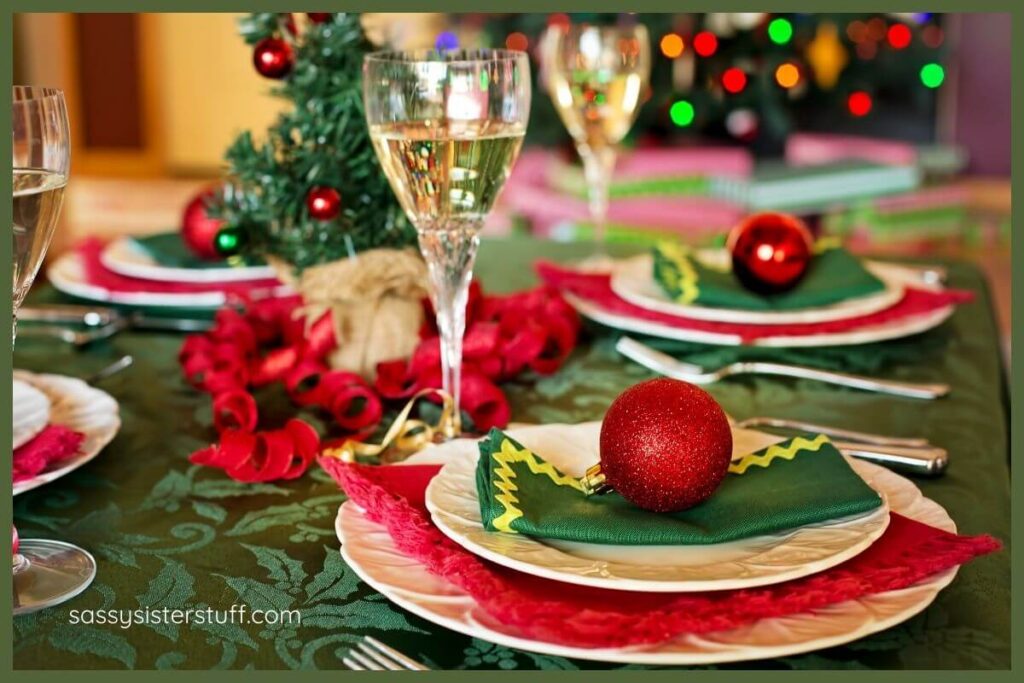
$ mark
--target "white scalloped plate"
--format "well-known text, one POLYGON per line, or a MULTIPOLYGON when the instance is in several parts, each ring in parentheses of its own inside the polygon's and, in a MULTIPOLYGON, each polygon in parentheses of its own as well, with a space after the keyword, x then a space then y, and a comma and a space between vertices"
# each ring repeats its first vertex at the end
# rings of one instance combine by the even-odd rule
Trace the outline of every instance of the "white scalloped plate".
MULTIPOLYGON (((551 655, 610 662, 664 665, 701 665, 782 657, 841 645, 896 625, 923 611, 954 578, 958 568, 952 568, 908 588, 875 594, 803 614, 760 620, 746 627, 696 636, 684 636, 655 646, 593 649, 570 647, 529 638, 485 614, 467 593, 432 574, 425 566, 398 551, 384 527, 368 520, 353 502, 342 504, 335 524, 344 560, 362 579, 394 603, 427 620, 460 633, 506 646, 551 655)), ((955 533, 955 525, 941 505, 923 497, 915 485, 899 475, 862 461, 857 468, 894 494, 888 499, 892 510, 910 518, 955 533)), ((417 456, 411 463, 439 462, 436 458, 417 456)))
POLYGON ((12 420, 13 450, 18 448, 29 441, 41 432, 48 425, 50 412, 50 401, 45 394, 28 383, 15 379, 13 383, 12 396, 12 420))
POLYGON ((101 253, 101 262, 105 267, 114 272, 128 277, 167 282, 208 282, 212 283, 241 282, 275 277, 275 271, 269 266, 231 266, 202 268, 173 267, 160 264, 137 242, 132 237, 121 237, 108 243, 101 253))
MULTIPOLYGON (((624 300, 646 309, 694 319, 745 324, 793 324, 818 323, 847 319, 870 314, 886 309, 899 302, 904 293, 905 283, 899 272, 890 265, 866 262, 865 266, 884 283, 885 289, 880 292, 847 300, 828 306, 785 311, 768 311, 719 308, 679 303, 671 299, 661 288, 653 277, 653 256, 645 254, 617 262, 610 280, 611 289, 624 300)), ((715 258, 719 259, 726 253, 720 249, 715 258)))
POLYGON ((14 371, 15 379, 26 383, 45 393, 51 403, 49 423, 64 426, 83 433, 85 437, 76 456, 56 464, 53 469, 42 472, 33 478, 13 484, 13 494, 18 495, 53 481, 82 466, 93 459, 116 435, 120 427, 119 407, 117 401, 105 392, 95 388, 76 378, 52 374, 37 374, 24 371, 14 371))
MULTIPOLYGON (((884 498, 890 493, 869 480, 883 496, 883 505, 871 512, 776 533, 712 545, 609 545, 539 539, 525 535, 490 532, 483 527, 476 487, 477 439, 457 439, 430 447, 429 452, 447 463, 426 489, 426 505, 436 526, 447 536, 476 555, 512 569, 558 581, 600 588, 648 592, 685 592, 750 588, 799 578, 832 567, 862 552, 884 532, 890 520, 884 498)), ((509 430, 509 435, 568 475, 581 477, 588 467, 598 462, 600 422, 591 422, 575 425, 538 425, 509 430)), ((734 457, 741 457, 767 445, 760 432, 738 429, 734 437, 734 457)))

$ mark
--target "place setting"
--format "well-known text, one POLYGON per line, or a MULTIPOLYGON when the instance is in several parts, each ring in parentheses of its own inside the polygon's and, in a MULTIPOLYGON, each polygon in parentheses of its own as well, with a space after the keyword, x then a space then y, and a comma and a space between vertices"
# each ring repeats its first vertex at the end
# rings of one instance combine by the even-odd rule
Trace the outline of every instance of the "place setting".
POLYGON ((336 524, 343 557, 360 577, 397 604, 430 621, 471 636, 542 653, 602 661, 655 664, 710 664, 790 655, 835 646, 893 626, 925 609, 954 578, 960 564, 1000 547, 990 536, 957 536, 955 522, 911 480, 881 466, 842 454, 825 434, 785 437, 733 426, 721 407, 699 387, 676 380, 655 379, 632 386, 610 405, 602 423, 513 427, 428 447, 396 466, 367 466, 327 457, 321 461, 350 497, 340 508, 336 524))

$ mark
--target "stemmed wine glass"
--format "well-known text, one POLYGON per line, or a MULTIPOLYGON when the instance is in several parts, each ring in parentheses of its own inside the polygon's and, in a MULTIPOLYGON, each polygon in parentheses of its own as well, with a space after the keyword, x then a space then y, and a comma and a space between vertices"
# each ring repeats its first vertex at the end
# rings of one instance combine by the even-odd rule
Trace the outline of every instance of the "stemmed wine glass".
POLYGON ((381 166, 405 212, 417 229, 419 245, 427 264, 433 303, 440 332, 443 388, 453 397, 455 432, 459 431, 459 406, 462 348, 468 287, 479 242, 479 232, 507 178, 519 152, 528 121, 531 93, 529 60, 525 52, 483 49, 477 50, 382 52, 366 55, 363 68, 363 90, 365 110, 371 138, 381 166))
POLYGON ((617 146, 632 127, 647 90, 651 65, 649 36, 644 25, 599 26, 582 24, 573 26, 551 25, 540 44, 543 75, 555 107, 574 142, 583 164, 594 237, 598 250, 603 251, 604 247, 610 185, 617 155, 617 146))
MULTIPOLYGON (((17 312, 37 273, 50 242, 61 208, 69 171, 70 149, 67 112, 63 94, 59 89, 14 85, 12 118, 13 174, 13 272, 12 292, 14 317, 12 324, 12 342, 16 334, 17 312)), ((13 530, 13 605, 15 614, 27 613, 64 602, 84 590, 93 580, 96 570, 95 561, 89 553, 71 544, 47 539, 18 539, 17 532, 13 530)))

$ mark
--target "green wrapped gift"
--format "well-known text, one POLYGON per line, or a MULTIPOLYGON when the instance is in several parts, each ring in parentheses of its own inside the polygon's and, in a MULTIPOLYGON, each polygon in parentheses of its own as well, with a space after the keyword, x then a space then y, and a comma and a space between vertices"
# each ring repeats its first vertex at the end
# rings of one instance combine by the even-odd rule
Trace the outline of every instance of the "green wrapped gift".
POLYGON ((881 505, 881 498, 852 469, 826 436, 797 437, 734 460, 722 485, 707 501, 678 513, 662 514, 641 510, 615 493, 587 497, 579 480, 567 475, 495 428, 479 443, 480 457, 475 475, 483 523, 488 530, 580 542, 621 545, 694 545, 718 543, 767 534, 870 511, 881 505))
POLYGON ((746 289, 733 275, 730 268, 722 269, 712 267, 698 259, 690 249, 677 243, 664 242, 654 248, 654 279, 669 296, 678 303, 718 308, 759 311, 781 311, 820 307, 883 291, 886 286, 863 266, 860 260, 844 249, 837 247, 818 249, 810 263, 806 274, 792 290, 773 295, 762 295, 746 289))

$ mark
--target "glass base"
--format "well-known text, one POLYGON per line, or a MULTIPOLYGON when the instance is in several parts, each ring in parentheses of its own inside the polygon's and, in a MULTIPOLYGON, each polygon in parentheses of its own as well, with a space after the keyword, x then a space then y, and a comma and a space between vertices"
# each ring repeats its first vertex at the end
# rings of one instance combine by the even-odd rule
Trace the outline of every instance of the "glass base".
POLYGON ((13 613, 17 615, 30 613, 62 603, 78 595, 90 585, 96 575, 96 564, 92 554, 71 544, 59 541, 44 539, 25 539, 20 541, 18 552, 25 561, 19 571, 16 557, 13 581, 13 613))

